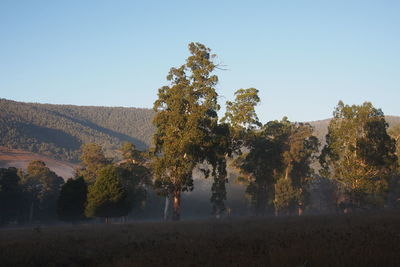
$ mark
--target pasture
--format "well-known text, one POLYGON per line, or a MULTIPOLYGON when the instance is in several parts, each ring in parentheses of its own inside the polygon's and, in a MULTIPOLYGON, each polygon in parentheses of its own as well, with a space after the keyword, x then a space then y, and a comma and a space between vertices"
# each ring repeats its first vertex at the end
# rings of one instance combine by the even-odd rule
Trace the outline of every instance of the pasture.
POLYGON ((400 213, 379 213, 336 216, 316 216, 252 218, 173 222, 140 222, 121 224, 97 224, 50 226, 15 228, 0 228, 0 266, 181 266, 400 266, 400 213))

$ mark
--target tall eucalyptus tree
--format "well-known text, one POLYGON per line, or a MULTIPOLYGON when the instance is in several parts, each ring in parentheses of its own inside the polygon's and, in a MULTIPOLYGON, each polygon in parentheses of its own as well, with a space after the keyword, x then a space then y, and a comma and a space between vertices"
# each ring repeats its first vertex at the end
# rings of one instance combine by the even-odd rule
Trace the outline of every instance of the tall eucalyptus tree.
POLYGON ((366 102, 361 105, 346 105, 340 100, 334 112, 334 117, 330 122, 326 138, 327 143, 323 149, 320 159, 321 164, 323 168, 322 174, 326 175, 339 182, 346 192, 351 203, 357 207, 362 207, 381 206, 384 204, 388 185, 388 181, 393 175, 397 168, 397 161, 395 140, 388 135, 387 130, 388 125, 385 120, 382 110, 375 108, 370 102, 366 102))
MULTIPOLYGON (((212 54, 210 49, 199 43, 189 43, 189 50, 191 55, 187 58, 186 63, 177 68, 171 68, 167 77, 169 84, 160 88, 158 92, 158 98, 154 104, 155 116, 153 122, 157 130, 153 136, 155 157, 153 163, 155 179, 155 186, 162 189, 167 195, 171 194, 173 198, 173 220, 179 220, 181 214, 180 207, 182 191, 188 191, 193 190, 193 182, 192 173, 197 164, 206 161, 210 162, 214 170, 213 175, 224 175, 223 166, 224 162, 223 158, 225 151, 216 152, 215 145, 216 129, 219 129, 217 112, 220 108, 217 102, 217 94, 215 88, 219 78, 213 73, 217 67, 214 61, 216 55, 212 54)), ((214 186, 221 187, 221 183, 219 178, 214 186)), ((216 203, 224 199, 223 195, 221 199, 216 199, 216 203)))

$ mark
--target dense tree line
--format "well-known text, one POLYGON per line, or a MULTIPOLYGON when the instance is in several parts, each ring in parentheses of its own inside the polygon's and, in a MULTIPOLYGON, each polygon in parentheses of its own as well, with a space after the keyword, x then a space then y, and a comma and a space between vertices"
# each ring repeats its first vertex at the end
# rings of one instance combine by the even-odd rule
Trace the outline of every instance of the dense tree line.
MULTIPOLYGON (((148 149, 151 145, 154 128, 152 121, 154 114, 153 110, 145 109, 118 107, 99 107, 26 103, 18 102, 4 99, 0 99, 0 146, 24 150, 54 157, 63 160, 78 162, 80 154, 79 149, 82 144, 89 143, 96 143, 101 145, 108 156, 113 157, 119 155, 114 151, 126 141, 134 143, 139 149, 148 149)), ((314 128, 314 134, 322 143, 327 132, 328 119, 327 121, 309 122, 314 128)), ((400 117, 386 116, 386 120, 392 128, 400 124, 400 117)))
POLYGON ((158 98, 154 104, 155 117, 153 122, 156 128, 154 139, 154 173, 155 185, 167 197, 173 197, 173 220, 180 220, 181 191, 193 191, 193 170, 202 163, 207 162, 213 170, 204 169, 206 179, 209 175, 214 177, 211 200, 218 214, 224 212, 226 173, 227 162, 229 157, 241 175, 239 179, 247 185, 247 191, 252 203, 254 214, 260 215, 269 212, 289 214, 296 212, 301 215, 309 203, 309 188, 315 180, 325 179, 332 188, 336 198, 328 200, 339 210, 368 209, 387 206, 389 184, 397 184, 398 162, 396 147, 397 129, 393 129, 394 139, 387 132, 388 125, 382 111, 373 107, 371 103, 349 106, 340 101, 334 112, 334 118, 330 120, 325 144, 320 154, 320 144, 317 137, 313 135, 313 127, 309 124, 290 122, 286 117, 279 121, 272 121, 262 125, 258 120, 255 109, 259 101, 258 90, 254 88, 240 89, 235 93, 235 102, 226 102, 226 113, 222 120, 218 120, 218 95, 215 89, 219 79, 214 73, 218 66, 214 61, 216 55, 212 54, 210 49, 199 43, 189 43, 190 55, 182 66, 171 69, 167 77, 169 84, 159 89, 158 98), (311 165, 318 158, 321 166, 319 176, 315 173, 311 165))
POLYGON ((60 188, 64 182, 62 178, 58 176, 47 167, 43 161, 33 161, 28 165, 26 173, 21 170, 17 170, 16 168, 0 169, 0 195, 1 223, 14 222, 50 221, 56 219, 57 202, 60 188))
POLYGON ((91 143, 83 145, 81 157, 82 161, 81 168, 77 169, 76 177, 68 179, 65 183, 63 179, 50 170, 43 161, 32 161, 28 166, 26 172, 15 168, 0 168, 0 223, 18 222, 22 223, 43 222, 53 222, 59 220, 69 222, 77 222, 96 217, 105 218, 126 216, 133 208, 141 206, 146 197, 147 187, 151 185, 150 172, 145 161, 146 154, 139 152, 132 143, 126 143, 121 147, 122 161, 106 158, 102 149, 99 145, 91 143))
MULTIPOLYGON (((25 172, 14 168, 0 169, 0 195, 1 223, 20 221, 24 222, 60 220, 67 221, 79 221, 96 218, 123 217, 130 213, 134 208, 143 207, 149 194, 154 192, 165 198, 164 217, 179 220, 181 216, 182 192, 195 190, 193 174, 198 169, 205 177, 213 180, 210 190, 210 213, 218 217, 229 213, 225 203, 229 196, 226 190, 228 175, 232 170, 238 174, 237 181, 245 186, 252 214, 259 216, 301 214, 317 210, 312 197, 318 196, 320 204, 324 202, 326 212, 351 212, 387 208, 400 208, 399 156, 400 126, 389 129, 383 112, 368 102, 358 105, 347 105, 340 101, 335 109, 323 143, 314 134, 314 128, 310 123, 291 122, 287 117, 261 124, 255 110, 260 100, 257 88, 240 89, 235 92, 235 100, 226 102, 226 111, 222 119, 217 115, 220 109, 216 87, 218 83, 216 56, 205 45, 198 43, 189 43, 190 55, 184 64, 176 68, 171 68, 167 77, 168 85, 161 87, 154 105, 154 125, 153 146, 146 152, 137 149, 133 143, 125 142, 120 146, 118 156, 111 157, 103 152, 120 142, 101 144, 86 142, 79 148, 81 165, 76 172, 76 176, 65 182, 40 161, 32 161, 25 172), (172 199, 172 212, 168 209, 172 199)), ((24 107, 8 117, 24 113, 32 120, 38 119, 28 113, 31 108, 42 109, 43 119, 51 122, 50 113, 58 112, 69 119, 79 117, 89 119, 85 107, 38 105, 33 104, 28 108, 24 107)), ((114 121, 119 120, 111 108, 89 118, 93 121, 100 121, 107 117, 114 121)), ((105 121, 111 125, 116 122, 105 121)), ((115 128, 122 132, 126 130, 115 128)))
MULTIPOLYGON (((204 174, 215 178, 211 190, 211 214, 219 216, 226 214, 225 202, 229 197, 225 189, 228 162, 240 174, 238 179, 246 188, 246 192, 250 200, 252 214, 257 215, 274 214, 278 215, 301 214, 313 211, 309 195, 315 182, 319 182, 317 189, 332 211, 345 212, 381 208, 399 208, 398 149, 396 141, 399 134, 397 128, 387 133, 383 114, 369 103, 358 106, 349 106, 339 103, 329 127, 328 140, 319 156, 318 141, 312 134, 312 127, 307 124, 290 122, 287 118, 277 121, 271 121, 263 125, 258 121, 254 108, 259 101, 256 88, 237 90, 235 102, 231 102, 223 119, 213 131, 212 140, 204 150, 208 164, 195 164, 192 170, 201 168, 204 174), (322 167, 317 175, 311 167, 312 160, 320 160, 322 167), (343 118, 344 114, 351 111, 350 117, 343 118)), ((32 161, 25 172, 17 168, 0 169, 0 223, 22 222, 24 223, 57 221, 77 222, 95 218, 123 217, 130 213, 133 208, 144 207, 149 193, 154 190, 165 197, 174 197, 174 173, 170 172, 172 180, 160 181, 155 167, 162 154, 141 152, 131 143, 125 143, 119 150, 121 155, 116 159, 107 158, 99 144, 90 143, 82 146, 81 166, 76 173, 76 177, 64 181, 47 167, 43 161, 32 161)), ((186 177, 192 179, 192 172, 186 177)))

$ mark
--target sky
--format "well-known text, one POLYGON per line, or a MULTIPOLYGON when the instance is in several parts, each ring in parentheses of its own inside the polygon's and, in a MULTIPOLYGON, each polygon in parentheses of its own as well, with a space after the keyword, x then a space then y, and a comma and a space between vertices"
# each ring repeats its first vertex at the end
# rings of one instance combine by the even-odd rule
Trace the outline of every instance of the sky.
POLYGON ((218 70, 219 82, 217 89, 221 105, 230 100, 237 89, 255 87, 260 91, 261 103, 256 110, 262 123, 287 116, 292 121, 312 121, 331 117, 334 108, 340 99, 347 104, 361 104, 365 101, 370 101, 388 115, 400 115, 400 1, 339 0, 331 1, 320 0, 240 1, 190 1, 124 1, 80 0, 60 1, 0 0, 0 97, 18 101, 63 104, 139 107, 151 108, 157 97, 158 88, 168 84, 165 78, 170 68, 181 66, 189 55, 187 45, 191 42, 202 42, 218 56, 216 62, 225 66, 225 70, 218 70))

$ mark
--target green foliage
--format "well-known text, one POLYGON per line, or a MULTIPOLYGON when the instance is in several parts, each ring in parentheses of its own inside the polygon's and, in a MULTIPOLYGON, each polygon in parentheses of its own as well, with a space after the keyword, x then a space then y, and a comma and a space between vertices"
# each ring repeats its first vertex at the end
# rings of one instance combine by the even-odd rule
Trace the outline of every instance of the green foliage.
MULTIPOLYGON (((296 123, 292 123, 285 118, 281 121, 270 121, 259 130, 255 131, 248 131, 244 137, 242 145, 246 148, 245 152, 235 159, 234 164, 240 171, 242 175, 242 180, 247 181, 248 186, 246 192, 250 195, 254 210, 256 214, 262 214, 266 212, 266 208, 270 207, 274 203, 276 209, 281 209, 281 206, 276 206, 282 200, 277 200, 274 192, 276 188, 275 183, 281 179, 290 180, 290 184, 300 195, 295 199, 299 200, 296 204, 300 207, 305 205, 304 200, 306 200, 306 179, 312 175, 312 170, 310 164, 314 154, 318 151, 318 139, 312 135, 313 131, 312 127, 308 124, 296 123)), ((280 181, 284 184, 289 182, 285 181, 280 181)))
POLYGON ((270 203, 273 198, 271 189, 276 177, 274 175, 277 169, 281 168, 281 164, 279 146, 273 141, 265 136, 265 131, 260 131, 259 132, 255 132, 246 135, 246 139, 244 141, 244 145, 247 150, 235 159, 233 163, 239 170, 242 176, 242 180, 246 182, 248 186, 246 192, 250 195, 253 208, 256 214, 261 214, 265 213, 268 203, 270 203))
POLYGON ((111 160, 106 158, 100 145, 93 143, 85 144, 81 147, 82 153, 80 158, 81 160, 82 169, 78 170, 78 174, 83 177, 87 182, 92 183, 97 179, 98 173, 102 168, 111 163, 111 160))
POLYGON ((282 212, 287 215, 291 212, 295 211, 294 210, 301 198, 301 193, 300 189, 296 188, 292 185, 292 183, 291 179, 289 179, 282 177, 276 182, 275 187, 275 196, 274 203, 276 210, 278 214, 282 212))
MULTIPOLYGON (((192 172, 197 163, 204 162, 215 144, 212 139, 212 133, 218 123, 217 112, 220 108, 217 102, 217 94, 215 88, 219 78, 212 74, 216 67, 213 61, 215 55, 211 54, 211 50, 200 43, 189 43, 189 50, 191 54, 184 65, 178 68, 171 68, 167 78, 171 85, 159 88, 158 97, 154 104, 155 116, 153 122, 156 128, 154 136, 154 151, 157 156, 154 160, 153 167, 156 180, 154 184, 164 191, 172 191, 174 196, 174 214, 173 219, 178 220, 180 216, 179 208, 181 191, 192 190, 193 186, 192 172)), ((216 160, 213 165, 218 164, 216 160)))
POLYGON ((127 191, 124 187, 117 167, 110 165, 100 170, 99 175, 94 184, 90 185, 88 190, 87 205, 85 211, 86 217, 119 217, 127 215, 132 207, 129 201, 127 191))
POLYGON ((283 160, 285 167, 285 179, 290 180, 298 195, 297 198, 297 204, 299 211, 303 210, 308 203, 308 193, 306 189, 309 178, 313 176, 313 170, 311 167, 311 163, 318 151, 319 145, 319 141, 313 134, 313 129, 310 124, 296 123, 291 123, 286 141, 284 143, 283 160))
POLYGON ((235 102, 227 101, 226 104, 226 111, 225 115, 222 119, 223 122, 229 122, 231 126, 235 129, 241 128, 248 129, 252 129, 256 127, 256 126, 260 127, 261 125, 255 111, 255 107, 257 106, 260 101, 260 99, 258 95, 259 91, 254 88, 250 88, 246 89, 240 89, 235 92, 235 102))
POLYGON ((6 223, 13 220, 15 221, 17 220, 22 203, 21 204, 22 196, 22 189, 20 185, 20 179, 17 173, 17 168, 0 168, 0 224, 6 223))
MULTIPOLYGON (((387 134, 386 130, 388 126, 384 120, 375 120, 366 122, 364 126, 364 135, 357 140, 357 144, 358 152, 361 158, 365 159, 365 163, 370 166, 377 168, 383 167, 384 168, 393 168, 396 164, 397 155, 395 155, 396 149, 396 141, 387 134)), ((392 171, 389 169, 388 172, 392 171)))
POLYGON ((79 177, 75 179, 68 179, 66 183, 62 186, 57 203, 57 208, 58 218, 63 221, 81 221, 86 218, 84 214, 85 207, 86 203, 88 190, 87 185, 83 177, 79 177))
MULTIPOLYGON (((206 158, 208 162, 212 167, 211 175, 214 179, 211 189, 211 198, 210 200, 212 204, 213 214, 218 216, 224 213, 226 209, 225 202, 227 198, 226 187, 226 183, 228 182, 227 175, 227 157, 231 155, 232 151, 232 141, 231 132, 228 124, 223 123, 221 124, 214 124, 214 127, 211 132, 211 143, 207 146, 206 153, 206 158)), ((208 175, 206 172, 206 178, 208 175)))
POLYGON ((397 125, 393 127, 389 128, 388 132, 392 138, 396 141, 396 154, 400 164, 400 124, 397 125))
POLYGON ((243 182, 247 184, 247 188, 246 192, 251 196, 252 205, 256 214, 260 214, 264 213, 268 202, 268 186, 273 183, 272 172, 274 167, 274 163, 272 154, 275 154, 274 146, 263 134, 258 128, 261 124, 258 119, 255 110, 256 105, 260 102, 258 95, 258 90, 253 87, 248 89, 240 89, 235 92, 235 102, 228 101, 225 115, 221 121, 229 123, 232 135, 232 150, 237 156, 233 162, 233 166, 239 169, 242 176, 238 178, 243 182))
POLYGON ((226 104, 226 111, 225 115, 221 120, 221 122, 229 124, 231 133, 231 140, 232 152, 240 155, 243 147, 244 139, 248 138, 246 135, 263 125, 259 121, 256 113, 255 108, 260 101, 258 94, 258 90, 254 88, 250 88, 248 89, 240 89, 235 92, 235 102, 227 101, 226 104))
POLYGON ((134 207, 141 208, 144 204, 146 199, 147 193, 147 187, 152 186, 151 177, 151 169, 145 165, 147 165, 146 160, 147 156, 145 153, 138 150, 135 147, 132 143, 126 143, 119 149, 123 155, 124 160, 120 162, 118 170, 123 186, 126 190, 128 195, 128 200, 130 204, 134 207))
POLYGON ((388 185, 388 180, 393 175, 397 168, 397 158, 395 154, 395 140, 389 137, 387 133, 387 124, 382 111, 373 107, 371 103, 367 102, 359 106, 355 105, 349 106, 340 101, 334 112, 334 116, 329 125, 327 137, 327 143, 321 152, 320 162, 323 167, 322 174, 327 175, 336 180, 344 187, 352 203, 358 207, 379 206, 383 205, 388 185))
POLYGON ((151 109, 146 109, 115 107, 99 107, 83 106, 42 104, 17 102, 0 98, 0 145, 12 148, 21 149, 54 157, 62 160, 79 161, 79 150, 81 145, 87 143, 98 143, 104 148, 108 156, 117 156, 115 150, 124 142, 132 142, 142 149, 149 147, 154 129, 151 123, 154 113, 151 109))
POLYGON ((22 181, 24 190, 27 195, 30 208, 30 221, 35 220, 54 220, 56 217, 56 205, 60 189, 64 182, 64 180, 55 173, 49 169, 43 161, 31 161, 27 168, 27 172, 22 181))
POLYGON ((137 147, 132 143, 128 142, 124 142, 120 148, 119 151, 121 152, 123 160, 130 160, 135 163, 139 164, 143 164, 146 160, 147 159, 147 155, 141 151, 135 148, 137 147))
POLYGON ((147 193, 147 186, 151 185, 151 174, 149 169, 144 166, 133 163, 124 163, 118 168, 119 174, 120 179, 123 186, 126 191, 128 200, 127 200, 133 208, 142 208, 145 204, 147 193))

